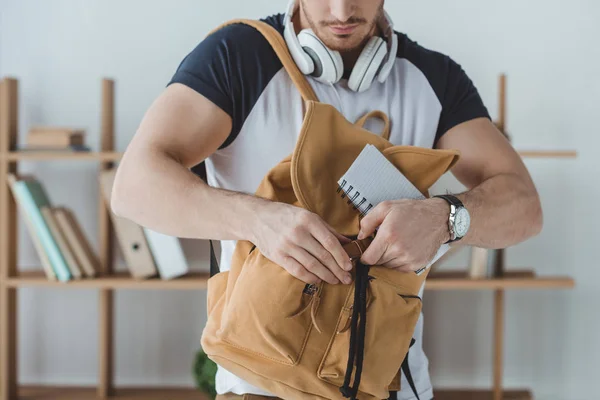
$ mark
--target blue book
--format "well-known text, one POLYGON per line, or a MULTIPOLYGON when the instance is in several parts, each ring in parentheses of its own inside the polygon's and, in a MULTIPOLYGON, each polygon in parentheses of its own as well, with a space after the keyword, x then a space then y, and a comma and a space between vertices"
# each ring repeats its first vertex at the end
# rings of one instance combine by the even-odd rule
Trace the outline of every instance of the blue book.
POLYGON ((24 210, 28 215, 34 227, 56 275, 59 280, 65 282, 71 280, 71 274, 67 264, 42 214, 41 207, 51 205, 48 197, 40 182, 34 179, 26 179, 13 182, 13 191, 24 210))

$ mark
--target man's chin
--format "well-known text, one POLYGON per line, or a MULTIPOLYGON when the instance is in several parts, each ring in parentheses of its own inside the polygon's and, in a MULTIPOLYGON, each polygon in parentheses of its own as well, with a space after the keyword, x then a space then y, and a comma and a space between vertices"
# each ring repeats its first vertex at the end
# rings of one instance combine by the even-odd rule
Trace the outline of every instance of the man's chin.
POLYGON ((321 39, 323 42, 329 49, 340 52, 349 52, 361 47, 363 40, 354 38, 351 34, 350 36, 328 36, 321 39))

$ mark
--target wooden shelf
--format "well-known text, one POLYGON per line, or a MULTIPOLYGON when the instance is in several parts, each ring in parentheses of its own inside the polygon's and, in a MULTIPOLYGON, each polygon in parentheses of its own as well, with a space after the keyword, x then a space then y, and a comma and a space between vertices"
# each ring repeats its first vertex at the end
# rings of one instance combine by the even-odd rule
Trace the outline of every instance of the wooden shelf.
MULTIPOLYGON (((83 279, 66 282, 52 281, 48 280, 42 270, 33 271, 22 271, 16 276, 7 279, 4 284, 11 288, 40 286, 44 287, 67 288, 120 289, 154 289, 177 290, 193 290, 206 288, 209 275, 205 272, 192 272, 185 276, 170 280, 163 280, 156 278, 140 280, 132 278, 127 271, 91 279, 83 279)), ((427 279, 426 290, 476 290, 519 289, 570 288, 574 287, 574 279, 567 277, 554 276, 542 277, 537 276, 533 270, 515 270, 507 272, 505 277, 493 279, 471 279, 467 277, 466 271, 441 271, 432 273, 427 279)))
MULTIPOLYGON (((209 398, 197 390, 192 388, 156 388, 146 387, 144 388, 117 388, 114 396, 109 397, 110 399, 127 400, 208 400, 209 398)), ((18 400, 98 400, 96 388, 35 386, 36 387, 20 387, 18 391, 18 400)))
POLYGON ((529 150, 531 151, 525 150, 519 150, 518 152, 522 157, 527 158, 577 158, 577 151, 557 151, 529 150))
POLYGON ((41 151, 37 152, 31 151, 18 151, 14 152, 10 152, 6 155, 1 157, 11 161, 45 160, 85 160, 108 161, 117 161, 122 157, 122 153, 118 152, 45 152, 41 151))
MULTIPOLYGON (((493 391, 489 390, 478 390, 448 389, 450 390, 441 389, 439 390, 434 390, 435 400, 493 400, 493 391)), ((503 393, 503 400, 532 400, 532 395, 530 391, 526 390, 505 390, 503 393)))
POLYGON ((64 282, 48 280, 42 270, 35 270, 33 271, 21 271, 17 276, 8 278, 3 284, 9 287, 15 288, 22 287, 35 287, 76 288, 111 289, 153 289, 176 290, 190 290, 206 288, 208 277, 208 273, 200 272, 192 272, 185 276, 169 280, 163 280, 158 278, 146 279, 133 279, 128 272, 123 272, 95 278, 89 278, 64 282))
POLYGON ((574 281, 571 277, 557 276, 551 276, 543 277, 537 276, 533 270, 508 270, 504 277, 491 279, 469 279, 466 270, 448 271, 435 271, 427 278, 427 282, 425 286, 425 290, 485 290, 508 289, 523 289, 570 288, 574 287, 574 281))

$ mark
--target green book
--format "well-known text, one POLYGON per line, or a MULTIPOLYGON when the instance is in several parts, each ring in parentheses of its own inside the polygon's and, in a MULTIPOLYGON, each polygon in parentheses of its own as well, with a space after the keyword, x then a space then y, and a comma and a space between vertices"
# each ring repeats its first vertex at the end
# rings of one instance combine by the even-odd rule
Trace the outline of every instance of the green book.
POLYGON ((49 199, 44 189, 39 181, 31 179, 17 181, 13 183, 13 190, 23 208, 30 219, 34 227, 56 275, 59 280, 65 282, 71 280, 71 273, 58 245, 53 236, 48 225, 41 212, 41 207, 46 206, 51 206, 49 199))

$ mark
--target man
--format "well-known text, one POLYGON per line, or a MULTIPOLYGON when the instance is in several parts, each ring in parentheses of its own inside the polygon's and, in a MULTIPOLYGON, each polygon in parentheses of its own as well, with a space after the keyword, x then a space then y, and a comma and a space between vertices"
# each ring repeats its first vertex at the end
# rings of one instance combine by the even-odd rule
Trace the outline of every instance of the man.
MULTIPOLYGON (((250 240, 263 254, 301 280, 312 283, 322 280, 332 284, 350 284, 349 263, 340 244, 348 241, 313 213, 289 205, 265 200, 252 195, 267 172, 293 150, 304 115, 300 96, 268 43, 255 29, 238 23, 219 30, 202 41, 181 63, 168 86, 147 111, 119 166, 111 203, 114 213, 171 236, 222 240, 221 270, 227 270, 236 240, 250 240), (208 186, 189 170, 206 160, 208 186)), ((461 151, 461 158, 451 172, 469 189, 452 199, 400 200, 381 203, 361 221, 361 237, 370 235, 378 228, 376 239, 362 257, 364 264, 383 265, 408 274, 429 262, 441 244, 453 240, 463 244, 497 249, 513 245, 540 233, 543 215, 536 189, 521 159, 492 122, 472 81, 452 58, 424 48, 397 31, 398 47, 389 77, 361 92, 349 89, 347 81, 367 40, 382 33, 378 23, 383 17, 383 0, 300 0, 292 18, 295 34, 309 27, 327 48, 341 52, 345 75, 336 84, 323 84, 312 76, 306 76, 321 102, 331 103, 352 122, 373 109, 383 110, 392 120, 391 143, 461 151)), ((428 371, 428 361, 421 347, 422 316, 415 330, 416 343, 410 350, 409 364, 420 400, 433 398, 428 371)), ((270 395, 219 367, 216 381, 218 393, 270 395)), ((283 13, 263 19, 283 35, 283 13)), ((399 399, 416 399, 404 376, 399 399)))

